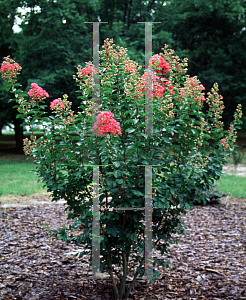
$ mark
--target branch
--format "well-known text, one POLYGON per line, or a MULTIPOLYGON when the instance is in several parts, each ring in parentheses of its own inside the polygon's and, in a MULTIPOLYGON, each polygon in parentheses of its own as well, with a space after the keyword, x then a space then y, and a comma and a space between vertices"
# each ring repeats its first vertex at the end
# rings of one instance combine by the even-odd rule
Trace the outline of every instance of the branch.
POLYGON ((112 270, 113 270, 112 265, 111 259, 110 252, 108 253, 109 269, 109 273, 113 284, 113 288, 115 293, 116 299, 119 299, 119 292, 114 278, 112 270))
MULTIPOLYGON (((126 298, 125 296, 126 300, 129 296, 132 289, 139 274, 139 273, 137 270, 134 276, 133 281, 132 281, 130 286, 126 294, 126 298)), ((140 263, 139 267, 141 267, 145 259, 145 257, 144 255, 140 263)))
POLYGON ((123 274, 121 282, 120 293, 120 299, 121 299, 125 291, 125 287, 127 272, 128 259, 127 254, 128 253, 124 252, 122 253, 123 267, 123 274))

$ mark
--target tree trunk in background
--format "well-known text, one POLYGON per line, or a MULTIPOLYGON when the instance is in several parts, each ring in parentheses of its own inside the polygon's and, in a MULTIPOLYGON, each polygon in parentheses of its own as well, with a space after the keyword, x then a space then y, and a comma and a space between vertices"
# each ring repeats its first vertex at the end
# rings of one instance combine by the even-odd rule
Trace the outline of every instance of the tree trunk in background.
POLYGON ((24 136, 23 131, 23 127, 21 126, 22 122, 22 120, 20 118, 16 119, 15 117, 14 122, 15 137, 16 145, 16 153, 19 154, 24 154, 23 147, 23 140, 24 136))

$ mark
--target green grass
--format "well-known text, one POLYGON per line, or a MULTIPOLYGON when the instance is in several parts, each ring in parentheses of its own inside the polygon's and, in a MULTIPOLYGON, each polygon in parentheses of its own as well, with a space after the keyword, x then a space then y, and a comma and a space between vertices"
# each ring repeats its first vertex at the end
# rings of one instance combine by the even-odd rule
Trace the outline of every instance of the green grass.
POLYGON ((239 198, 246 198, 246 177, 238 176, 234 175, 230 175, 224 174, 226 175, 222 175, 219 181, 217 182, 219 190, 224 192, 231 196, 239 198))
MULTIPOLYGON (((0 196, 6 196, 11 194, 18 196, 26 196, 34 194, 44 194, 46 191, 42 188, 42 184, 39 182, 37 182, 38 177, 35 173, 30 171, 35 169, 35 164, 30 161, 24 156, 9 155, 4 158, 0 158, 0 169, 1 179, 0 192, 0 196)), ((219 190, 229 194, 234 197, 242 198, 246 198, 246 177, 237 176, 233 175, 222 175, 219 181, 217 182, 219 190)))
POLYGON ((39 182, 37 182, 38 177, 35 173, 30 171, 35 169, 35 165, 31 161, 27 161, 24 156, 23 159, 19 158, 19 159, 13 161, 5 160, 0 160, 0 171, 1 177, 0 192, 0 196, 6 196, 11 194, 18 196, 26 196, 34 194, 45 194, 45 190, 42 188, 42 184, 39 182))

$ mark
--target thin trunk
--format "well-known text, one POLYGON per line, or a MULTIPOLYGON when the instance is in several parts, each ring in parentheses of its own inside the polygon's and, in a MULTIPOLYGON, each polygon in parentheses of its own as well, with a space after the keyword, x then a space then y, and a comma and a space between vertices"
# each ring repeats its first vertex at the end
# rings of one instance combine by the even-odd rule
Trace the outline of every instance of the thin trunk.
POLYGON ((4 125, 1 124, 0 127, 0 135, 3 135, 2 130, 4 125))
POLYGON ((24 154, 23 147, 23 140, 24 136, 23 131, 23 127, 21 126, 22 122, 23 121, 19 118, 15 118, 14 121, 15 138, 16 144, 16 153, 19 154, 24 154))
POLYGON ((111 259, 111 253, 108 253, 109 270, 109 273, 112 281, 113 287, 115 294, 116 300, 117 300, 121 299, 119 298, 119 294, 118 290, 114 277, 113 273, 113 269, 111 259))
POLYGON ((120 292, 120 298, 121 300, 125 292, 125 288, 127 272, 128 262, 128 254, 125 252, 122 253, 123 267, 123 276, 121 281, 120 292))
MULTIPOLYGON (((136 271, 133 279, 128 290, 126 294, 126 299, 129 297, 130 293, 133 288, 137 278, 139 274, 138 271, 136 271)), ((139 267, 140 269, 143 264, 145 259, 145 255, 140 262, 139 267)))

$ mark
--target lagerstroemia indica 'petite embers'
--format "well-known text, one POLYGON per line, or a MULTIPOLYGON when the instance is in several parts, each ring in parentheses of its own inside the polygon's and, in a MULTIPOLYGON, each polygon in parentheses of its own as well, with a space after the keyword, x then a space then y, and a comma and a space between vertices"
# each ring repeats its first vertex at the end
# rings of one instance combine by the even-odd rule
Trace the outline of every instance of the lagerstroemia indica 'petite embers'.
MULTIPOLYGON (((92 251, 92 240, 93 170, 99 166, 100 233, 100 269, 110 274, 116 299, 124 299, 128 297, 137 277, 144 275, 145 225, 145 213, 143 209, 133 209, 145 207, 145 183, 147 166, 152 166, 151 182, 152 186, 152 241, 153 249, 160 250, 162 254, 168 251, 170 244, 175 241, 173 234, 185 232, 181 216, 187 212, 193 200, 207 201, 202 192, 213 184, 220 176, 227 156, 231 154, 235 147, 236 131, 239 127, 242 114, 240 104, 235 112, 234 120, 226 132, 221 119, 224 107, 217 83, 206 96, 203 86, 197 77, 187 76, 187 60, 181 61, 168 46, 163 47, 163 52, 151 58, 149 67, 144 73, 137 63, 129 59, 124 48, 114 47, 113 40, 106 39, 100 54, 101 67, 98 71, 91 62, 86 63, 85 69, 80 66, 74 78, 78 86, 81 103, 75 115, 67 96, 50 101, 51 116, 47 116, 45 98, 49 96, 45 91, 41 93, 29 92, 30 100, 20 89, 20 85, 16 83, 16 77, 21 68, 7 56, 1 68, 2 77, 6 82, 6 88, 12 91, 15 95, 20 115, 32 127, 38 119, 43 125, 44 135, 38 139, 33 131, 31 140, 25 139, 25 153, 33 156, 37 163, 36 171, 54 200, 65 199, 69 213, 69 218, 74 220, 73 226, 50 232, 66 242, 74 242, 92 251), (100 104, 92 101, 93 93, 99 93, 94 78, 97 74, 100 75, 100 104), (148 124, 152 124, 152 134, 148 134, 146 130, 148 124), (132 276, 132 283, 126 284, 127 276, 132 276), (144 101, 151 97, 151 106, 144 101), (203 109, 205 102, 208 108, 205 113, 203 109), (73 236, 72 231, 77 231, 73 236)), ((152 264, 166 266, 166 262, 154 256, 152 264)), ((153 268, 153 278, 158 277, 158 270, 153 268)), ((42 91, 33 83, 31 90, 42 91)))

